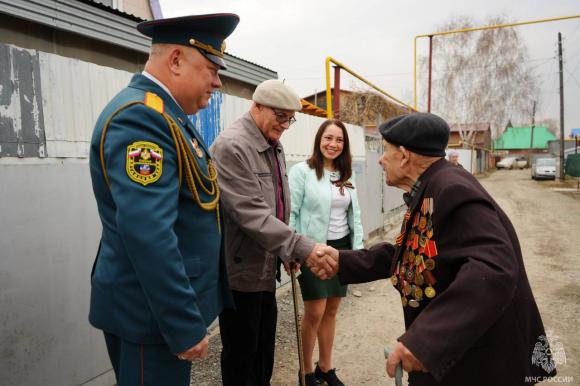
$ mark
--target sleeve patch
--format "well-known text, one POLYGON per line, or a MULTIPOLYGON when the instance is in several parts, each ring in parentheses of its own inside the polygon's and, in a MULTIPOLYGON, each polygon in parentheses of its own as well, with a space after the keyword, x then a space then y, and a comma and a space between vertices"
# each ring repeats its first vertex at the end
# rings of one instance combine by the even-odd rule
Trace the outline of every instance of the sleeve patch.
POLYGON ((163 150, 155 143, 144 141, 138 141, 140 142, 135 142, 127 147, 126 164, 126 172, 130 179, 145 186, 155 182, 161 177, 162 173, 163 150))

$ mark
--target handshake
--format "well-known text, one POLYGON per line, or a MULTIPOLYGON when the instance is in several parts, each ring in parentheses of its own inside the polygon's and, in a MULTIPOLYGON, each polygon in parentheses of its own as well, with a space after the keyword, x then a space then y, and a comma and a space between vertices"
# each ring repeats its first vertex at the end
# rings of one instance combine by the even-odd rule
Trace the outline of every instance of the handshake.
POLYGON ((313 249, 307 257, 305 261, 306 266, 316 275, 323 280, 329 279, 337 273, 339 268, 339 252, 335 248, 322 244, 316 244, 313 249))

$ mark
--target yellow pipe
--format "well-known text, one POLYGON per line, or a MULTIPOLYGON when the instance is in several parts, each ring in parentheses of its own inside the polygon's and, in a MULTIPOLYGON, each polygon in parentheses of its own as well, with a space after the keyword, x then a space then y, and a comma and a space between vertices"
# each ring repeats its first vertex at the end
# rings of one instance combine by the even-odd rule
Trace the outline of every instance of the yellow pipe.
POLYGON ((352 70, 340 62, 333 58, 329 56, 327 57, 325 62, 326 66, 326 85, 327 107, 327 119, 333 119, 332 102, 331 90, 330 81, 330 64, 331 62, 338 66, 339 68, 343 69, 355 77, 371 87, 389 98, 406 107, 410 110, 415 110, 414 108, 401 101, 380 88, 361 76, 356 73, 352 70))
POLYGON ((327 57, 325 61, 326 77, 326 99, 327 115, 327 119, 332 119, 333 117, 332 100, 331 92, 330 73, 330 62, 332 58, 331 57, 327 57))
POLYGON ((414 64, 413 62, 414 70, 414 78, 413 76, 414 82, 413 87, 414 87, 413 91, 414 101, 414 105, 413 105, 416 110, 417 106, 417 67, 416 63, 417 49, 417 40, 418 36, 415 36, 414 41, 414 64))
POLYGON ((495 29, 525 25, 535 24, 556 21, 571 19, 580 18, 580 15, 570 15, 572 16, 556 17, 557 18, 542 19, 515 23, 503 24, 489 26, 477 27, 461 29, 418 35, 415 36, 414 51, 414 107, 415 110, 417 107, 416 79, 416 44, 417 38, 433 36, 440 36, 445 35, 483 30, 495 29))

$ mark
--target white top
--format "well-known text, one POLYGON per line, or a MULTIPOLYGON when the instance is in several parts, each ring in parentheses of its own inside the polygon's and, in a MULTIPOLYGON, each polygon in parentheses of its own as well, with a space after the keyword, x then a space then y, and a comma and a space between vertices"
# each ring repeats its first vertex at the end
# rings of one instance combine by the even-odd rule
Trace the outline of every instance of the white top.
MULTIPOLYGON (((340 194, 340 188, 333 184, 331 184, 331 208, 327 239, 330 240, 337 240, 349 235, 348 216, 348 211, 351 201, 350 192, 345 188, 343 189, 344 195, 340 194)), ((338 172, 332 172, 325 170, 324 172, 329 174, 331 182, 338 180, 340 176, 338 172)))

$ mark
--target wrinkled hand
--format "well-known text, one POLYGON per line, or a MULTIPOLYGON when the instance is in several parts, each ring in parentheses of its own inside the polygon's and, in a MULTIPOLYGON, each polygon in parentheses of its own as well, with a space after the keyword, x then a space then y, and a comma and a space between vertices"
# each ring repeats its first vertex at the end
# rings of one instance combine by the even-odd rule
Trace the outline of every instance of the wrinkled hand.
POLYGON ((295 273, 299 271, 301 266, 299 263, 295 263, 293 262, 291 263, 283 262, 283 266, 285 270, 285 271, 289 276, 291 273, 291 268, 293 268, 293 270, 295 273))
POLYGON ((386 361, 386 371, 389 377, 393 378, 395 375, 396 366, 402 362, 402 367, 406 372, 417 371, 427 372, 427 371, 420 361, 413 355, 413 353, 406 348, 402 342, 398 342, 391 353, 389 355, 386 361))
POLYGON ((209 340, 206 335, 201 341, 194 346, 184 352, 178 353, 177 357, 181 360, 192 361, 196 359, 201 359, 206 357, 208 353, 208 348, 209 340))
POLYGON ((338 250, 323 244, 316 244, 308 257, 307 256, 306 264, 315 275, 324 280, 328 279, 335 275, 338 270, 338 250))

